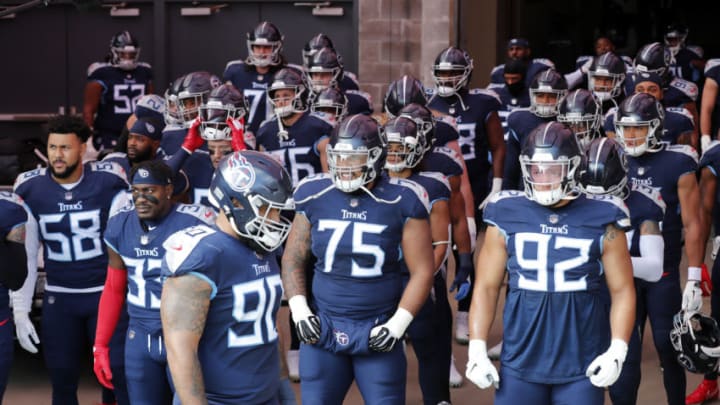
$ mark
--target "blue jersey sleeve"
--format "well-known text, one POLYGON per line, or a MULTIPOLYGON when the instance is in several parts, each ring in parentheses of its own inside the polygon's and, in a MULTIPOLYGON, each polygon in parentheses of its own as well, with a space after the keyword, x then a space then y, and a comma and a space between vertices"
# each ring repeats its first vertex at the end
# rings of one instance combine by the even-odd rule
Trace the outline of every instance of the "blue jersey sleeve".
POLYGON ((710 146, 703 154, 699 164, 700 168, 708 167, 716 177, 720 174, 720 141, 713 141, 710 146))
POLYGON ((210 284, 213 290, 211 300, 217 292, 216 277, 212 272, 219 267, 214 265, 215 260, 220 260, 221 252, 209 244, 203 242, 203 239, 217 231, 202 225, 184 229, 173 234, 163 243, 166 253, 162 262, 162 277, 174 277, 191 274, 204 280, 210 284))

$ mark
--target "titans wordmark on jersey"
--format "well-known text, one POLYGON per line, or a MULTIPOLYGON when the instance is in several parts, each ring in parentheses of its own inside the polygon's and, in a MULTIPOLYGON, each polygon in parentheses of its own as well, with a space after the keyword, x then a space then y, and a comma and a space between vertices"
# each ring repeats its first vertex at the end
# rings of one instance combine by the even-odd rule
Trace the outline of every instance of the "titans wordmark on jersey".
POLYGON ((274 254, 259 255, 237 239, 214 228, 206 226, 195 226, 175 233, 163 244, 166 251, 162 264, 163 277, 193 276, 206 281, 213 289, 206 322, 198 351, 209 404, 268 403, 275 398, 279 388, 280 359, 277 344, 276 316, 283 292, 277 258, 274 254))

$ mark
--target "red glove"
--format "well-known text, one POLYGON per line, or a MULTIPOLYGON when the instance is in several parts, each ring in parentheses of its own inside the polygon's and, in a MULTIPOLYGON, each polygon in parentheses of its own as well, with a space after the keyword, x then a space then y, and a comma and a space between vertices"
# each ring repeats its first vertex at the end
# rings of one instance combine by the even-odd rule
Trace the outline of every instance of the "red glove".
POLYGON ((190 153, 192 153, 203 145, 204 141, 200 135, 199 127, 201 122, 201 118, 197 117, 192 123, 188 130, 183 143, 181 147, 190 153))
POLYGON ((112 376, 109 357, 109 348, 106 346, 93 346, 93 352, 94 362, 93 369, 98 381, 107 388, 114 389, 112 382, 111 384, 112 376))
POLYGON ((702 271, 701 275, 702 277, 700 284, 700 287, 702 291, 702 296, 706 297, 711 295, 713 288, 712 282, 707 266, 703 263, 701 267, 702 271))
POLYGON ((228 118, 226 122, 228 126, 231 130, 231 143, 233 151, 241 151, 247 149, 244 139, 244 116, 239 119, 228 118))

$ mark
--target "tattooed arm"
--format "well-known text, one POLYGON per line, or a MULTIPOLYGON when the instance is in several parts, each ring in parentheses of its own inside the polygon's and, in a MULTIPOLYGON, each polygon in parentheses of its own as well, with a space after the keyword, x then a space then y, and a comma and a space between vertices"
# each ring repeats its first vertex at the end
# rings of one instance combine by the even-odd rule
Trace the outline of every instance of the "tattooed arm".
POLYGON ((163 286, 161 300, 161 315, 163 331, 166 345, 168 363, 177 395, 183 405, 200 405, 209 404, 206 397, 202 371, 197 352, 199 341, 203 333, 209 307, 212 288, 206 281, 191 275, 184 275, 177 277, 171 277, 166 280, 163 286))
POLYGON ((281 264, 282 266, 282 275, 283 287, 287 298, 289 299, 296 295, 300 295, 305 296, 307 292, 305 272, 311 253, 311 225, 308 219, 301 213, 296 213, 286 244, 281 264))
POLYGON ((623 231, 611 224, 606 227, 602 240, 603 246, 602 261, 611 298, 610 324, 613 339, 622 339, 625 343, 629 341, 635 319, 635 292, 632 265, 625 235, 623 231))

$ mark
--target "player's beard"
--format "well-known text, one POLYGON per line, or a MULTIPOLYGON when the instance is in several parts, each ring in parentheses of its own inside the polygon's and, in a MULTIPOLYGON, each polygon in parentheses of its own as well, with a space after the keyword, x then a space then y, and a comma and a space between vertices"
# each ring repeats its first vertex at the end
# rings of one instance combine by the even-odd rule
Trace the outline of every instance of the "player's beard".
POLYGON ((60 179, 65 179, 69 177, 75 172, 79 165, 80 165, 81 161, 79 158, 73 165, 67 165, 65 169, 66 170, 64 170, 60 172, 56 171, 53 165, 49 166, 54 177, 60 179))
POLYGON ((145 149, 147 150, 135 149, 134 156, 130 157, 130 150, 128 150, 128 159, 132 164, 136 164, 145 161, 152 160, 152 149, 150 148, 145 149))

